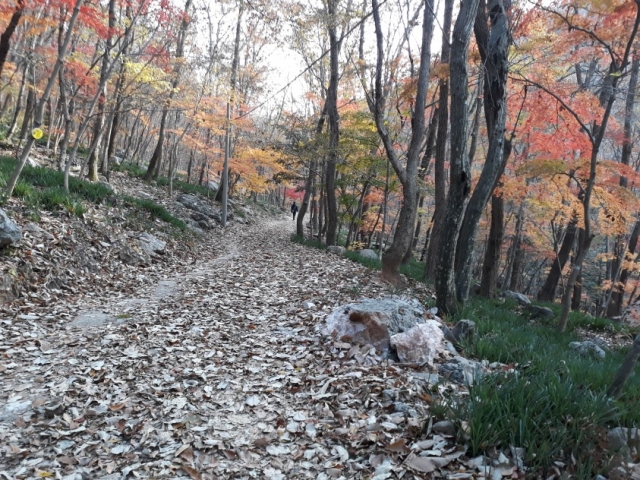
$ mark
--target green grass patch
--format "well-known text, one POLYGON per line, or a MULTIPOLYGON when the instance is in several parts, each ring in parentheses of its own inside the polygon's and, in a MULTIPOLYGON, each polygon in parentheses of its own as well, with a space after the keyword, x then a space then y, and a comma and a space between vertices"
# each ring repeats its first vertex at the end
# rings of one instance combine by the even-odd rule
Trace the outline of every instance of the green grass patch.
POLYGON ((581 468, 575 472, 578 478, 590 478, 605 471, 606 454, 603 450, 603 441, 609 428, 617 426, 640 426, 640 411, 636 408, 640 397, 640 383, 633 377, 628 380, 623 395, 615 401, 608 398, 605 393, 623 360, 626 350, 607 351, 605 360, 581 356, 569 348, 569 342, 580 340, 575 329, 594 327, 597 331, 614 329, 612 322, 604 319, 591 319, 582 314, 572 312, 567 332, 560 333, 555 330, 555 320, 532 321, 526 313, 520 314, 518 305, 514 301, 488 300, 477 297, 470 300, 458 318, 473 318, 477 327, 477 336, 473 342, 464 346, 464 355, 514 365, 518 373, 489 376, 472 389, 469 398, 453 408, 454 417, 459 421, 468 422, 470 455, 480 455, 495 446, 506 448, 510 446, 522 447, 526 450, 525 464, 541 475, 549 473, 554 461, 570 462, 572 454, 581 468))
MULTIPOLYGON (((86 211, 83 201, 98 204, 102 203, 108 196, 113 195, 111 189, 103 184, 90 182, 73 177, 69 177, 69 194, 63 188, 64 173, 43 167, 31 167, 27 165, 23 170, 19 181, 16 185, 13 195, 22 199, 37 212, 38 208, 54 211, 61 208, 75 215, 82 217, 86 211)), ((153 219, 158 218, 171 225, 181 231, 185 231, 187 227, 184 222, 170 213, 162 206, 148 199, 142 199, 131 197, 123 197, 126 203, 150 214, 153 219)), ((8 157, 0 157, 0 183, 5 185, 16 165, 15 159, 8 157)))
POLYGON ((125 195, 124 200, 128 205, 137 207, 151 214, 152 218, 158 218, 180 230, 184 232, 187 228, 186 224, 181 220, 170 213, 162 206, 148 199, 142 199, 126 196, 125 195))
MULTIPOLYGON (((414 259, 412 259, 406 264, 400 265, 399 272, 404 275, 415 280, 420 281, 424 281, 424 272, 425 264, 414 259)), ((376 270, 382 270, 382 264, 380 260, 376 259, 364 258, 356 251, 347 250, 344 255, 351 260, 361 264, 368 268, 376 270)), ((301 239, 294 234, 290 237, 293 242, 308 246, 314 248, 325 249, 328 247, 321 240, 315 239, 301 239)))
MULTIPOLYGON (((84 200, 98 205, 108 196, 112 194, 111 190, 103 184, 90 182, 73 177, 69 178, 69 193, 63 189, 64 173, 44 167, 32 167, 26 164, 23 169, 19 180, 14 189, 13 196, 23 199, 27 205, 35 210, 42 209, 54 211, 61 208, 80 217, 86 212, 86 208, 83 204, 84 200)), ((13 157, 0 157, 0 186, 6 186, 9 178, 18 163, 13 157)))

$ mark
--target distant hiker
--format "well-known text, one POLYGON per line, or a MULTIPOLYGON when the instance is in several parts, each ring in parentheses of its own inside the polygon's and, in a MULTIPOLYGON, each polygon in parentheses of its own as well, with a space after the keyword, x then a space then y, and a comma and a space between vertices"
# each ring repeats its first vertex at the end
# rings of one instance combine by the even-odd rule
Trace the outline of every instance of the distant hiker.
POLYGON ((293 216, 293 220, 295 220, 296 215, 298 211, 299 210, 297 205, 296 205, 295 201, 294 201, 291 207, 291 212, 293 216))

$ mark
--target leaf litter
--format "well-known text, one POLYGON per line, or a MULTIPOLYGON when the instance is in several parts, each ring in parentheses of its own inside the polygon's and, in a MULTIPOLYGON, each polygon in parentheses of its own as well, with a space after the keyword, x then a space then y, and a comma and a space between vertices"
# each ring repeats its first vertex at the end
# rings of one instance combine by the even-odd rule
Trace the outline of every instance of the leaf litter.
MULTIPOLYGON (((378 298, 389 294, 389 287, 373 272, 342 257, 290 243, 291 221, 264 221, 259 228, 235 224, 202 242, 197 253, 177 256, 173 264, 166 259, 145 270, 129 269, 122 283, 101 285, 99 275, 79 299, 77 294, 53 295, 44 303, 26 302, 4 310, 0 340, 2 384, 0 394, 0 476, 23 479, 52 477, 70 480, 89 478, 117 479, 134 478, 268 478, 367 479, 443 477, 473 473, 475 479, 490 471, 482 461, 465 466, 463 451, 453 435, 431 431, 430 408, 433 393, 458 388, 449 384, 431 385, 432 376, 381 359, 373 348, 321 338, 317 327, 334 308, 362 297, 378 298), (123 321, 73 326, 72 319, 81 311, 97 309, 123 321), (178 293, 160 296, 152 294, 160 281, 176 284, 178 293)), ((409 282, 405 293, 422 299, 430 295, 423 284, 409 282)))

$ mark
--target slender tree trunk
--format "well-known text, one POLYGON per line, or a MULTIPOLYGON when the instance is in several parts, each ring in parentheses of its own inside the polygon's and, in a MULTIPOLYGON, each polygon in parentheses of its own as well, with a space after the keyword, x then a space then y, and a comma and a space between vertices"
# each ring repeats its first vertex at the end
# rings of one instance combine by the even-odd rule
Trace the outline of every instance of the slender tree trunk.
POLYGON ((230 115, 231 111, 231 106, 237 102, 236 93, 236 80, 238 67, 241 29, 241 21, 244 9, 244 2, 240 1, 235 37, 231 76, 231 88, 230 97, 227 102, 227 116, 225 136, 225 152, 221 182, 222 202, 221 214, 222 218, 221 224, 223 228, 226 227, 229 191, 229 160, 231 153, 231 138, 232 128, 230 115))
POLYGON ((505 168, 511 149, 511 142, 505 138, 505 129, 507 113, 507 86, 509 35, 509 23, 503 0, 489 0, 488 7, 485 7, 485 1, 481 0, 481 5, 478 11, 474 28, 476 40, 485 68, 484 97, 485 115, 489 140, 489 146, 482 172, 467 206, 460 233, 460 241, 456 247, 456 286, 458 301, 464 303, 468 297, 475 240, 479 220, 496 185, 505 168), (488 19, 492 22, 490 32, 488 30, 488 19))
POLYGON ((18 118, 19 114, 22 109, 22 100, 24 95, 24 91, 26 84, 28 68, 28 63, 25 59, 22 75, 21 81, 16 100, 15 108, 13 114, 11 122, 7 131, 7 139, 11 139, 14 133, 17 126, 18 118))
POLYGON ((607 391, 607 395, 615 398, 619 396, 624 385, 624 384, 633 371, 640 355, 640 334, 635 339, 631 348, 627 355, 614 380, 607 391))
POLYGON ((24 0, 18 0, 13 13, 5 30, 0 36, 0 77, 1 77, 3 68, 10 48, 10 40, 22 16, 25 6, 24 0))
MULTIPOLYGON (((172 86, 167 100, 164 105, 158 136, 158 142, 149 163, 148 168, 143 178, 146 182, 152 178, 157 179, 162 161, 163 151, 163 145, 165 137, 166 123, 169 109, 180 80, 181 65, 179 62, 174 69, 173 75, 172 86)), ((184 55, 184 45, 186 38, 186 32, 190 23, 189 12, 193 0, 186 0, 183 20, 182 20, 177 42, 176 58, 181 59, 184 55)))
POLYGON ((490 231, 483 264, 481 285, 480 290, 481 295, 488 298, 494 297, 496 292, 504 229, 504 200, 502 195, 492 195, 491 212, 491 220, 490 231))
MULTIPOLYGON (((614 287, 611 293, 611 298, 606 311, 607 316, 610 317, 620 316, 622 314, 622 310, 625 288, 627 282, 633 270, 624 267, 621 271, 619 281, 619 285, 614 287)), ((635 255, 640 235, 640 219, 635 224, 629 240, 628 247, 629 256, 635 255)), ((623 256, 621 260, 625 260, 623 256)))
POLYGON ((543 286, 538 293, 537 298, 540 301, 552 302, 555 298, 557 286, 567 261, 569 259, 571 251, 575 243, 577 232, 577 218, 574 214, 566 229, 561 248, 551 266, 551 268, 543 286))
POLYGON ((93 138, 92 142, 94 143, 93 152, 89 157, 89 161, 88 178, 92 181, 98 181, 98 167, 101 143, 104 130, 105 118, 105 108, 107 91, 106 84, 106 76, 110 73, 109 64, 110 56, 113 45, 112 35, 115 25, 115 12, 116 0, 109 0, 108 14, 109 18, 108 22, 110 35, 107 39, 100 72, 100 85, 104 85, 101 92, 98 104, 98 114, 94 125, 93 138))
POLYGON ((467 108, 468 86, 467 58, 471 32, 478 9, 479 0, 467 0, 462 3, 454 28, 452 44, 450 68, 451 76, 451 138, 450 161, 450 183, 445 222, 439 248, 439 259, 435 279, 436 299, 439 310, 449 314, 456 312, 458 307, 455 284, 455 254, 466 201, 471 189, 471 176, 467 146, 468 134, 467 108))
MULTIPOLYGON (((435 151, 434 173, 435 177, 434 208, 434 217, 430 232, 424 275, 425 279, 434 279, 438 262, 438 256, 440 240, 444 225, 447 206, 446 199, 446 171, 445 167, 449 120, 449 80, 445 78, 440 80, 439 89, 437 137, 435 151)), ((442 45, 441 62, 447 65, 450 61, 451 51, 450 40, 453 6, 453 0, 446 0, 444 4, 444 20, 442 28, 442 45)))
POLYGON ((330 45, 330 79, 327 94, 326 102, 329 125, 329 153, 325 173, 328 223, 327 224, 326 245, 336 245, 337 211, 337 202, 335 189, 336 166, 338 159, 339 131, 339 117, 337 107, 337 98, 339 75, 338 59, 342 41, 337 38, 336 30, 337 16, 336 11, 339 0, 327 0, 328 30, 330 45))
MULTIPOLYGON (((311 197, 312 191, 313 180, 317 170, 317 162, 315 158, 310 162, 309 171, 305 183, 305 192, 302 203, 299 210, 296 221, 296 236, 302 240, 304 237, 304 232, 303 221, 309 207, 309 201, 311 197)), ((326 100, 316 126, 315 135, 317 141, 322 132, 325 121, 325 116, 327 112, 327 103, 326 100)))
POLYGON ((377 58, 374 99, 373 104, 376 127, 385 149, 388 159, 402 183, 402 205, 397 220, 397 226, 391 247, 382 255, 382 276, 395 283, 399 281, 398 268, 411 244, 417 212, 417 177, 424 134, 426 98, 429 81, 431 49, 431 41, 433 33, 434 15, 434 0, 426 0, 422 25, 422 39, 416 96, 412 113, 411 136, 406 157, 406 166, 403 165, 389 136, 384 118, 384 103, 382 85, 383 37, 377 0, 372 0, 373 13, 376 35, 377 58))
MULTIPOLYGON (((437 107, 434 112, 429 125, 425 151, 422 157, 420 171, 423 181, 427 179, 431 158, 434 156, 436 140, 436 133, 438 129, 439 121, 439 112, 437 107)), ((416 249, 418 244, 422 225, 422 220, 423 216, 422 210, 424 206, 426 196, 424 191, 420 191, 419 195, 418 208, 417 222, 411 250, 416 249)))
POLYGON ((515 233, 511 249, 510 256, 503 284, 511 290, 516 292, 519 291, 520 277, 524 259, 524 252, 522 248, 522 236, 524 221, 524 215, 525 201, 523 200, 519 208, 516 221, 515 233))

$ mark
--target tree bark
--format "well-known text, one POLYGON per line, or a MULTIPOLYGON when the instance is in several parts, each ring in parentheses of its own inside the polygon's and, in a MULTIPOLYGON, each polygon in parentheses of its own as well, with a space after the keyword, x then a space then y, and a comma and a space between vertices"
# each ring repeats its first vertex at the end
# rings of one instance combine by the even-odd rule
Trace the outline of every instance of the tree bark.
MULTIPOLYGON (((181 69, 181 65, 179 62, 174 69, 170 92, 167 100, 164 104, 159 130, 157 143, 143 179, 147 181, 158 177, 163 154, 163 146, 165 137, 166 123, 169 109, 178 85, 181 69)), ((183 20, 182 20, 177 42, 176 57, 178 59, 184 57, 184 45, 186 37, 186 31, 190 23, 189 14, 189 10, 193 0, 186 0, 183 20)))
MULTIPOLYGON (((434 279, 438 261, 439 246, 445 220, 447 206, 446 191, 446 173, 445 164, 447 137, 449 122, 449 80, 445 78, 440 81, 439 89, 438 116, 438 126, 435 153, 434 171, 435 181, 434 201, 435 207, 433 224, 430 231, 429 241, 425 265, 424 278, 429 279, 434 279)), ((450 63, 451 52, 450 37, 452 20, 453 0, 446 0, 444 6, 444 19, 442 29, 442 50, 441 59, 443 63, 450 63)))
POLYGON ((504 200, 502 195, 492 195, 491 212, 491 220, 490 231, 483 264, 483 271, 480 289, 480 294, 486 298, 490 298, 494 296, 496 292, 502 244, 504 233, 504 200))
POLYGON ((336 166, 338 158, 339 132, 339 117, 337 107, 337 96, 339 76, 338 58, 342 41, 337 39, 336 28, 337 18, 336 11, 338 0, 328 0, 327 5, 329 42, 330 40, 330 78, 326 101, 329 124, 329 152, 325 172, 325 176, 327 204, 327 213, 328 219, 326 237, 326 245, 336 245, 337 211, 337 201, 335 191, 336 166))
POLYGON ((458 301, 463 303, 467 300, 471 276, 471 268, 478 223, 492 193, 496 187, 497 183, 505 168, 511 149, 510 141, 505 138, 505 129, 507 113, 507 85, 509 36, 510 32, 508 19, 503 0, 489 0, 487 13, 485 0, 481 0, 474 28, 476 40, 485 69, 484 94, 485 115, 489 140, 489 146, 482 172, 467 206, 460 233, 460 240, 456 248, 456 286, 458 301), (491 28, 489 34, 487 17, 491 18, 491 28))
POLYGON ((540 301, 553 302, 555 298, 558 283, 575 242, 577 231, 577 218, 574 214, 566 229, 560 251, 558 252, 543 286, 538 293, 537 298, 540 301))
POLYGON ((0 77, 1 77, 3 68, 10 48, 10 40, 15 30, 19 23, 25 7, 24 0, 18 0, 14 10, 14 11, 4 32, 0 36, 0 77))
POLYGON ((109 73, 109 68, 110 56, 113 45, 112 33, 115 26, 115 10, 116 0, 109 0, 108 14, 109 36, 106 41, 105 50, 103 54, 101 67, 99 84, 103 86, 98 103, 98 111, 94 127, 91 151, 93 150, 89 157, 88 170, 88 178, 92 181, 98 181, 98 165, 100 161, 100 148, 104 131, 106 98, 107 94, 106 77, 109 73))
POLYGON ((435 280, 436 300, 438 309, 447 314, 454 314, 458 308, 455 286, 455 255, 465 204, 471 188, 471 175, 467 148, 468 132, 467 110, 468 86, 467 58, 471 32, 478 8, 479 0, 466 0, 462 2, 453 33, 450 68, 451 88, 451 138, 450 161, 450 183, 447 203, 446 218, 439 248, 439 258, 435 280))
POLYGON ((607 395, 615 398, 619 396, 624 385, 624 384, 633 371, 640 355, 640 334, 634 340, 631 350, 628 353, 614 380, 607 391, 607 395))
POLYGON ((403 167, 401 160, 392 143, 384 120, 385 103, 382 87, 382 66, 384 54, 383 39, 378 0, 372 0, 373 13, 376 36, 377 62, 376 67, 373 106, 376 127, 385 149, 389 162, 398 176, 403 188, 403 202, 398 218, 398 222, 391 247, 382 256, 382 276, 395 283, 399 281, 398 268, 411 244, 417 211, 417 177, 421 151, 424 135, 426 99, 429 81, 431 46, 434 18, 434 0, 426 0, 422 25, 422 39, 416 96, 412 114, 411 137, 406 157, 406 167, 403 167))
MULTIPOLYGON (((624 267, 621 271, 619 281, 619 285, 614 285, 611 294, 611 299, 608 304, 606 313, 607 317, 611 317, 620 316, 622 313, 625 288, 627 282, 632 272, 633 271, 624 267)), ((629 240, 628 248, 629 256, 635 255, 638 242, 640 235, 640 219, 635 224, 629 240)), ((620 260, 624 261, 624 256, 620 260)))

